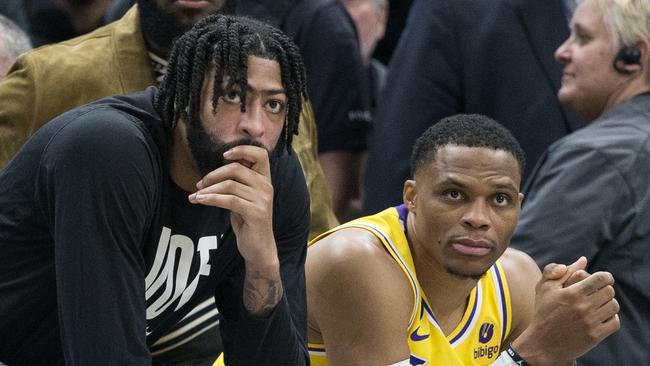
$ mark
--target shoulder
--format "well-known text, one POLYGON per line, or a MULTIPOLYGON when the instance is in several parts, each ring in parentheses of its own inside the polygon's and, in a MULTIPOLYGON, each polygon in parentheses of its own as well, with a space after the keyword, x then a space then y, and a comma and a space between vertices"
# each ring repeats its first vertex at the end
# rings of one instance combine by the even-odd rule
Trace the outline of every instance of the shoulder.
POLYGON ((541 278, 541 273, 539 268, 535 262, 530 256, 523 252, 509 247, 504 253, 500 260, 508 283, 513 316, 512 323, 512 329, 509 337, 509 341, 514 340, 527 327, 531 320, 534 311, 535 287, 538 282, 541 278))
POLYGON ((538 280, 541 278, 541 273, 539 268, 532 258, 524 252, 513 248, 508 248, 504 253, 500 259, 505 274, 511 291, 517 291, 533 289, 538 280))
POLYGON ((347 227, 338 230, 312 243, 309 248, 308 261, 312 261, 313 269, 317 272, 334 270, 346 272, 355 275, 361 274, 365 272, 365 267, 373 267, 372 263, 376 265, 384 266, 391 263, 392 260, 390 256, 385 250, 380 240, 370 232, 361 228, 347 227))
POLYGON ((334 42, 339 36, 344 35, 346 39, 350 37, 356 37, 356 33, 353 22, 343 6, 339 1, 333 0, 302 0, 289 13, 287 17, 286 26, 288 33, 296 34, 300 40, 307 35, 324 37, 334 42))
MULTIPOLYGON (((136 50, 144 46, 143 41, 135 21, 126 18, 101 27, 89 33, 61 42, 42 46, 24 54, 19 59, 18 65, 25 67, 45 81, 52 80, 60 80, 66 88, 70 87, 69 83, 65 81, 70 79, 70 74, 83 81, 88 82, 94 80, 93 75, 102 74, 101 83, 106 84, 109 80, 103 79, 106 73, 101 73, 108 66, 116 62, 115 49, 117 42, 120 49, 129 50, 131 58, 142 57, 136 50)), ((58 86, 55 82, 47 85, 54 88, 58 86)))
POLYGON ((107 57, 107 55, 100 52, 102 46, 108 46, 110 42, 111 31, 114 25, 109 25, 101 27, 90 33, 61 42, 42 46, 31 51, 25 54, 24 57, 35 63, 51 65, 53 67, 57 65, 60 67, 70 64, 76 64, 82 62, 78 57, 86 55, 89 47, 97 51, 94 58, 107 57))
MULTIPOLYGON (((394 297, 401 297, 400 303, 405 299, 412 299, 410 286, 406 277, 399 266, 385 249, 379 239, 369 231, 359 228, 345 228, 332 233, 309 246, 306 265, 308 288, 316 289, 315 293, 324 301, 346 297, 351 300, 357 297, 360 299, 369 296, 374 299, 394 297)), ((412 310, 407 305, 407 311, 412 310)))
MULTIPOLYGON (((572 192, 576 191, 596 193, 599 189, 610 189, 614 185, 625 184, 626 177, 637 169, 638 160, 633 158, 642 150, 650 151, 650 131, 641 131, 632 123, 625 123, 619 119, 607 118, 594 121, 589 125, 557 141, 550 146, 546 158, 537 170, 529 180, 526 194, 533 193, 538 190, 545 192, 552 191, 565 191, 572 192), (595 180, 593 175, 594 171, 599 172, 595 180)), ((602 194, 599 197, 610 197, 602 194)))
POLYGON ((135 117, 125 112, 106 105, 89 104, 75 109, 61 115, 53 120, 46 126, 52 135, 45 149, 45 156, 55 159, 63 164, 70 162, 89 164, 91 168, 95 169, 99 166, 111 165, 116 166, 126 166, 137 161, 150 162, 155 161, 152 156, 157 150, 153 143, 150 135, 143 123, 135 117), (142 152, 147 156, 143 159, 139 159, 142 152))
POLYGON ((312 244, 308 250, 306 265, 308 308, 308 320, 310 331, 310 342, 318 341, 321 332, 328 342, 333 342, 331 335, 353 333, 368 340, 373 337, 384 338, 390 334, 403 338, 413 308, 413 294, 408 281, 401 269, 383 247, 378 238, 368 231, 360 228, 344 228, 329 235, 312 244), (330 338, 326 339, 329 331, 330 338), (378 332, 384 335, 373 334, 378 332))
POLYGON ((308 285, 316 289, 319 296, 325 298, 347 296, 380 296, 393 297, 397 294, 406 295, 402 298, 410 299, 412 297, 409 282, 399 266, 385 249, 379 239, 369 231, 359 228, 350 227, 341 229, 311 244, 308 250, 306 265, 308 285))

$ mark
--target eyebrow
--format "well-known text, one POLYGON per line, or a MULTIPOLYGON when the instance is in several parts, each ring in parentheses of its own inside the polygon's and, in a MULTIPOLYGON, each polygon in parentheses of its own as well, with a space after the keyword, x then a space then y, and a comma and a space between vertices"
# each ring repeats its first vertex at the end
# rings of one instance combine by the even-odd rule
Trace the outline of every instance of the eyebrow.
POLYGON ((254 89, 249 85, 248 84, 246 88, 247 92, 258 93, 264 96, 271 96, 283 94, 286 96, 287 94, 286 90, 283 88, 279 88, 265 89, 258 91, 254 89))
MULTIPOLYGON (((270 89, 267 89, 259 91, 259 93, 265 95, 265 96, 283 94, 287 94, 286 90, 283 88, 274 88, 270 89)), ((249 92, 258 92, 254 89, 249 85, 246 86, 246 91, 249 92)), ((224 90, 228 89, 226 88, 227 82, 224 80, 222 88, 224 90)), ((239 87, 236 83, 235 85, 234 83, 233 88, 237 88, 239 87)))
POLYGON ((442 182, 442 184, 452 184, 460 187, 461 188, 467 188, 468 186, 464 183, 452 177, 446 177, 442 182))
POLYGON ((583 25, 579 23, 573 23, 573 27, 576 32, 591 32, 591 30, 583 25))
MULTIPOLYGON (((261 90, 260 93, 264 95, 268 95, 287 94, 285 89, 281 88, 277 88, 279 89, 275 89, 261 90)), ((249 92, 253 88, 248 87, 249 92)))
POLYGON ((501 190, 511 190, 517 192, 519 192, 518 191, 513 184, 509 183, 498 183, 494 185, 495 188, 501 190))
MULTIPOLYGON (((442 184, 452 184, 464 189, 468 188, 467 184, 464 183, 452 177, 447 177, 446 179, 442 181, 442 184)), ((518 191, 513 184, 509 183, 497 183, 492 186, 492 187, 499 190, 510 190, 515 192, 519 192, 518 191)))

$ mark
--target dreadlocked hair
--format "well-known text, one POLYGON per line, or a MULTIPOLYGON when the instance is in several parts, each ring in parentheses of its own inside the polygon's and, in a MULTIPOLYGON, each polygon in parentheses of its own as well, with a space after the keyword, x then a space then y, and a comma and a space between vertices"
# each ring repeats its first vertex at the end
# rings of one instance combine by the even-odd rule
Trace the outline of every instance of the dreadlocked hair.
POLYGON ((169 131, 173 129, 180 118, 189 124, 200 125, 201 91, 204 79, 210 70, 215 70, 212 103, 213 110, 216 110, 220 97, 235 86, 239 89, 242 113, 246 110, 246 102, 248 63, 248 56, 255 56, 276 61, 280 66, 282 84, 288 98, 284 128, 275 150, 280 154, 285 148, 289 153, 293 135, 298 134, 298 124, 301 112, 302 98, 306 98, 306 80, 304 67, 298 48, 291 39, 279 30, 267 24, 249 18, 220 15, 212 15, 201 20, 175 42, 168 60, 168 70, 161 84, 160 89, 155 101, 155 107, 169 131), (227 79, 227 86, 223 87, 223 81, 227 79))

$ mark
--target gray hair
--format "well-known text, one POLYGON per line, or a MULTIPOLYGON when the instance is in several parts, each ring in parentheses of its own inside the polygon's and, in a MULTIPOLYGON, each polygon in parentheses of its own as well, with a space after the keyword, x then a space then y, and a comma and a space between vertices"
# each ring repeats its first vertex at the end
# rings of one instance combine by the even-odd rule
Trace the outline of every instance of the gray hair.
POLYGON ((30 50, 32 47, 30 40, 26 33, 12 21, 6 17, 0 14, 0 41, 4 46, 5 57, 15 60, 19 55, 30 50))
POLYGON ((617 47, 628 46, 632 46, 641 39, 650 40, 650 1, 646 0, 591 0, 596 4, 601 11, 603 15, 604 22, 617 47))

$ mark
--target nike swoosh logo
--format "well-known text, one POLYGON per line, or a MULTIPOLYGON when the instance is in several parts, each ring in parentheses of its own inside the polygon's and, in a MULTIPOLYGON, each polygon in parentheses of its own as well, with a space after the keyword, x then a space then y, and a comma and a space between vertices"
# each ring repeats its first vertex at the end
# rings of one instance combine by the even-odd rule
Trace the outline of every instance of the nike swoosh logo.
POLYGON ((421 335, 418 334, 419 326, 418 328, 410 334, 410 339, 415 342, 424 340, 428 338, 429 338, 430 335, 429 334, 421 335))

